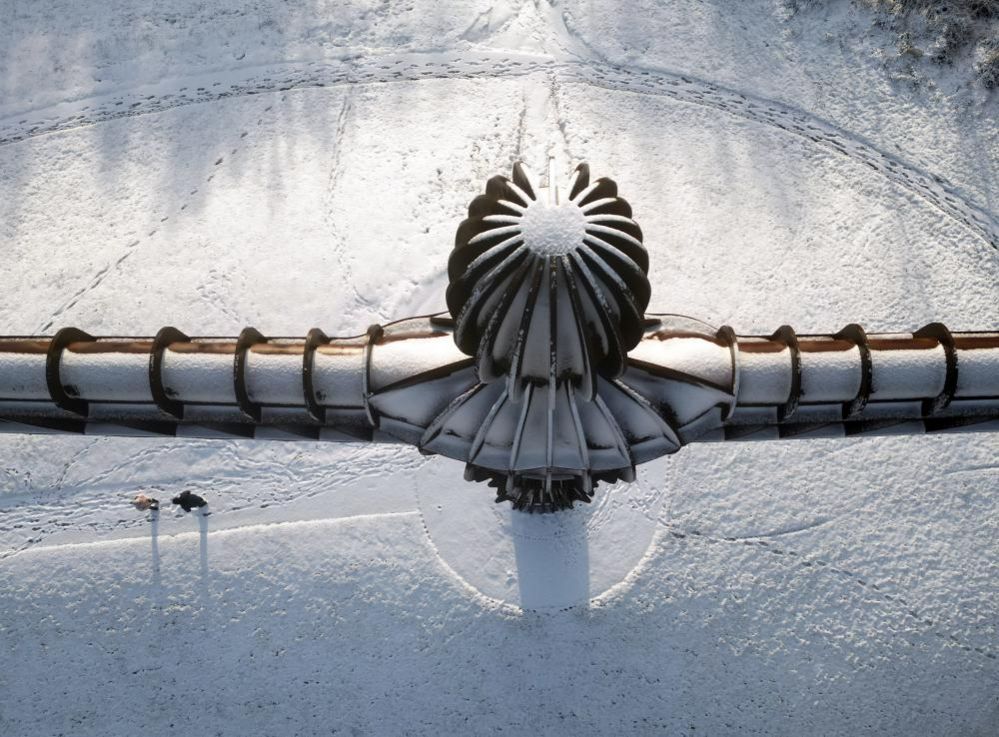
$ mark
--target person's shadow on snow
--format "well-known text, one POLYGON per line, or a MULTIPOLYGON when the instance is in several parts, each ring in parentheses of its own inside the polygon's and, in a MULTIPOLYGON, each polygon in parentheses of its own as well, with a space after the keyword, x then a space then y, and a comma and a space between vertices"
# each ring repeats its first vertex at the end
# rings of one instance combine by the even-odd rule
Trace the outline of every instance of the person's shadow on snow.
POLYGON ((193 492, 187 490, 172 498, 171 503, 180 507, 185 514, 193 512, 197 519, 200 533, 199 546, 200 572, 203 585, 207 583, 208 577, 208 517, 211 513, 207 501, 193 492))
POLYGON ((150 510, 150 539, 151 549, 152 579, 155 587, 159 588, 161 582, 160 561, 160 555, 158 542, 159 526, 159 508, 150 510))
POLYGON ((199 545, 200 571, 202 580, 205 584, 208 579, 208 519, 207 506, 196 512, 199 528, 200 536, 199 545))

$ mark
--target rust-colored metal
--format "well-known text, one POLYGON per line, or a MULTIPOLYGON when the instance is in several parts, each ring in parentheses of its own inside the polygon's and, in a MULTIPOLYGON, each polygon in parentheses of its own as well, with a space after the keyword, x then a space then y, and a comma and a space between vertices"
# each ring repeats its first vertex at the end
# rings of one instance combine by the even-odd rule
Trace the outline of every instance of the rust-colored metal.
POLYGON ((46 355, 51 344, 51 340, 46 338, 26 338, 22 339, 14 338, 4 338, 0 340, 0 353, 14 353, 38 355, 46 355))
POLYGON ((818 336, 808 335, 806 336, 799 336, 798 341, 799 351, 807 353, 814 353, 837 352, 853 350, 856 346, 854 342, 836 337, 830 336, 818 336))

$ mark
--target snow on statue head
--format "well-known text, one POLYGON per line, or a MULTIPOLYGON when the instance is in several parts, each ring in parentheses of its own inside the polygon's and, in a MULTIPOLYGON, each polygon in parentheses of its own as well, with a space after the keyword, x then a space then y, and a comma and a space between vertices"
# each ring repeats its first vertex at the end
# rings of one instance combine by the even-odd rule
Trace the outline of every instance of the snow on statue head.
POLYGON ((629 203, 617 196, 617 184, 605 177, 591 183, 587 164, 578 166, 568 186, 568 198, 562 202, 552 181, 545 197, 519 162, 513 169, 512 180, 496 175, 469 207, 469 217, 459 226, 449 264, 448 307, 456 322, 455 341, 463 352, 474 357, 482 390, 458 405, 453 416, 485 412, 469 458, 468 477, 490 481, 498 488, 498 500, 510 499, 515 506, 542 510, 571 506, 574 500, 590 501, 594 481, 632 478, 634 470, 627 453, 618 452, 628 445, 609 405, 621 407, 622 390, 609 385, 625 372, 627 352, 636 346, 643 336, 644 312, 649 300, 648 261, 639 226, 632 219, 629 203))

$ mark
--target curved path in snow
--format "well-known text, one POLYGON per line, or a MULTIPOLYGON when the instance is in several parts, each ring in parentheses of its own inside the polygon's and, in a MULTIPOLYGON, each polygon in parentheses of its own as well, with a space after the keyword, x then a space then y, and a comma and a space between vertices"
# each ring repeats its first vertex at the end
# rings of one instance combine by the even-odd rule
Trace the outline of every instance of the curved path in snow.
POLYGON ((463 51, 459 53, 433 53, 359 57, 338 62, 316 61, 221 71, 178 80, 171 80, 118 94, 64 103, 0 121, 0 147, 41 135, 88 126, 105 121, 150 114, 181 106, 286 90, 438 79, 514 78, 537 73, 550 74, 559 83, 584 83, 609 90, 668 97, 682 102, 709 107, 796 135, 866 166, 919 197, 993 248, 999 251, 999 225, 990 213, 961 195, 950 182, 880 150, 856 136, 800 110, 688 76, 648 69, 639 69, 597 61, 559 61, 535 55, 463 51))

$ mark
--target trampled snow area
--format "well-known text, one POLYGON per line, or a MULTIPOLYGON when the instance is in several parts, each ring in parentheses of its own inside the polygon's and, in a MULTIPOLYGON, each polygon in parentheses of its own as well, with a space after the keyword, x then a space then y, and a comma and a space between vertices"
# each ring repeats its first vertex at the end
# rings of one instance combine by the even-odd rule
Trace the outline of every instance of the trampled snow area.
MULTIPOLYGON (((891 80, 875 53, 889 43, 866 10, 838 0, 792 16, 775 0, 651 3, 509 0, 208 3, 180 0, 152 3, 0 2, 0 334, 48 334, 69 324, 95 334, 152 335, 165 324, 199 335, 233 335, 249 324, 269 335, 355 334, 374 322, 444 309, 445 261, 469 199, 518 158, 541 171, 551 156, 564 177, 579 160, 617 180, 645 233, 654 288, 650 311, 683 313, 748 334, 790 325, 824 333, 858 321, 872 331, 912 330, 935 319, 961 330, 999 326, 999 98, 946 69, 921 86, 891 80)), ((592 507, 539 518, 493 505, 489 488, 462 482, 460 465, 397 446, 0 435, 0 735, 635 734, 997 735, 999 719, 999 436, 983 435, 699 445, 641 468, 636 484, 600 489, 592 507), (186 488, 211 501, 207 518, 173 512, 166 502, 186 488), (158 497, 166 507, 155 521, 127 505, 138 490, 158 497)))

